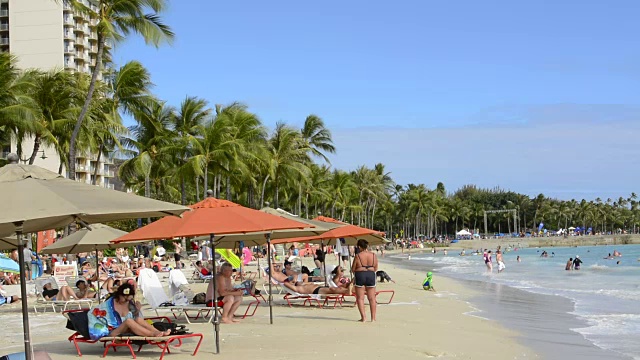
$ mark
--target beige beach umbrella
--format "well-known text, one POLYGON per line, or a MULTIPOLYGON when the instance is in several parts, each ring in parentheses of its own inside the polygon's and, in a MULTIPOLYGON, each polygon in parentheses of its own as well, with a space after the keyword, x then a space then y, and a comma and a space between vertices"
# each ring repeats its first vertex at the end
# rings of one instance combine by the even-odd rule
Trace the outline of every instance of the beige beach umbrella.
POLYGON ((15 235, 13 236, 0 238, 0 251, 5 251, 10 250, 17 249, 18 245, 18 241, 16 236, 15 235))
MULTIPOLYGON (((63 227, 74 221, 84 222, 88 224, 133 218, 152 217, 159 217, 167 215, 178 215, 189 209, 181 206, 65 179, 58 174, 33 165, 19 165, 17 155, 11 153, 7 158, 9 164, 0 168, 0 197, 3 205, 0 209, 0 238, 16 233, 19 262, 24 264, 24 245, 22 234, 63 227)), ((27 301, 23 300, 22 307, 25 353, 26 360, 33 360, 30 336, 27 301)), ((21 266, 20 277, 21 297, 27 300, 25 269, 21 266)))
POLYGON ((127 234, 127 232, 102 224, 93 224, 88 228, 83 228, 70 235, 65 237, 42 249, 41 253, 48 254, 76 254, 86 252, 98 251, 102 250, 133 246, 139 243, 143 243, 146 241, 142 241, 135 243, 121 243, 117 244, 109 242, 127 234))
MULTIPOLYGON (((44 248, 41 252, 45 254, 76 254, 86 252, 94 252, 96 260, 96 272, 99 268, 99 262, 98 251, 123 247, 133 246, 144 241, 133 243, 124 243, 116 244, 109 242, 128 233, 103 224, 94 224, 87 228, 81 229, 70 235, 63 238, 44 248)), ((99 277, 98 275, 97 287, 100 289, 99 277)))
POLYGON ((0 168, 0 197, 4 205, 0 210, 0 236, 7 236, 16 233, 17 223, 21 223, 22 233, 29 233, 63 227, 74 221, 84 222, 88 224, 99 223, 132 218, 161 217, 168 215, 179 215, 188 209, 186 207, 109 189, 69 180, 58 174, 36 166, 28 165, 10 164, 0 168))

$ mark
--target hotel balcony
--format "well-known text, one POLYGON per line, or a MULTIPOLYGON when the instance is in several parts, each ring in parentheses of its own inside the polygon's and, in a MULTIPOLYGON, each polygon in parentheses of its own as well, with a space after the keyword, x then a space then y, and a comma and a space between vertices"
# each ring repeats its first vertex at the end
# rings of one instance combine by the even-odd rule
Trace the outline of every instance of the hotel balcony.
POLYGON ((105 188, 111 189, 114 190, 114 184, 105 184, 105 188))
POLYGON ((0 45, 9 45, 9 38, 0 38, 0 45))
POLYGON ((103 170, 103 173, 102 173, 104 177, 114 177, 114 171, 112 170, 103 170))
POLYGON ((9 15, 9 11, 7 10, 0 10, 0 17, 8 17, 9 15))
POLYGON ((70 26, 74 26, 75 24, 75 22, 72 16, 64 16, 63 21, 64 25, 70 26))
POLYGON ((86 173, 88 172, 88 168, 86 166, 82 165, 76 165, 76 173, 86 173))
POLYGON ((9 24, 2 23, 4 24, 0 24, 0 31, 8 31, 9 29, 9 24))

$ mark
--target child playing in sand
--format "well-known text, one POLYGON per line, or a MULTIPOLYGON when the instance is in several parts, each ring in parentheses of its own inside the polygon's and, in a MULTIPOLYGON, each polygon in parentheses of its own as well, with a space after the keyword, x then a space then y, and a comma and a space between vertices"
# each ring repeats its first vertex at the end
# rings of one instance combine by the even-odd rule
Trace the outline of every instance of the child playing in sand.
POLYGON ((432 272, 428 272, 426 277, 423 281, 423 289, 429 291, 436 291, 434 287, 433 286, 433 282, 432 278, 433 276, 432 272))

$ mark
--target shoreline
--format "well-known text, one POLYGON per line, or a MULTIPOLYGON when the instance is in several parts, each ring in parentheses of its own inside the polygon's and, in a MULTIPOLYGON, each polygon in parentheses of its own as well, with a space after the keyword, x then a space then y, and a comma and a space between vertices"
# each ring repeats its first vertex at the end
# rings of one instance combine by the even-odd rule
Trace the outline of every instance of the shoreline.
MULTIPOLYGON (((582 328, 588 325, 587 321, 579 317, 575 312, 575 304, 573 300, 559 295, 549 295, 532 292, 502 284, 456 277, 449 274, 438 271, 441 266, 430 261, 420 262, 410 261, 396 257, 404 255, 399 251, 389 252, 390 261, 398 263, 409 268, 414 268, 436 272, 438 279, 445 278, 458 282, 469 288, 473 289, 478 294, 469 300, 471 306, 476 307, 480 311, 476 315, 489 318, 508 328, 518 332, 518 342, 532 349, 542 357, 551 359, 564 357, 601 358, 625 360, 633 359, 633 357, 611 350, 602 348, 574 329, 582 328)), ((430 249, 413 249, 411 255, 429 255, 430 249)), ((492 246, 496 247, 495 241, 492 246)))
POLYGON ((460 240, 456 243, 452 243, 447 246, 438 246, 438 248, 467 249, 493 248, 499 245, 505 246, 511 244, 519 244, 523 247, 569 247, 592 246, 602 246, 625 245, 640 244, 640 234, 623 234, 619 235, 570 236, 566 238, 562 237, 535 237, 492 239, 460 240))

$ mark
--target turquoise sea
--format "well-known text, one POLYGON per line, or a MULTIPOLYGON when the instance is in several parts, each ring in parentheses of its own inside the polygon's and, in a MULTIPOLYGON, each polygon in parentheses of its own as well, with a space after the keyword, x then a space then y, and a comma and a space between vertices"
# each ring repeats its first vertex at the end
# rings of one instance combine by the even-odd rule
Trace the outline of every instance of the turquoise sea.
MULTIPOLYGON (((432 267, 438 272, 454 278, 477 281, 487 284, 486 288, 499 289, 504 286, 535 294, 550 295, 568 299, 572 305, 565 311, 581 320, 575 322, 565 321, 573 332, 578 333, 597 347, 617 353, 627 358, 640 359, 640 277, 640 245, 611 246, 530 248, 513 250, 504 253, 506 271, 497 274, 494 255, 494 273, 488 273, 481 255, 469 255, 472 251, 466 250, 467 256, 461 256, 451 251, 445 256, 441 250, 436 254, 414 255, 411 261, 415 266, 422 262, 427 269, 432 267), (565 271, 565 265, 569 258, 575 258, 577 254, 583 261, 582 268, 577 271, 565 271), (620 251, 623 256, 612 259, 603 259, 616 250, 620 251), (539 257, 543 250, 548 251, 549 257, 539 257), (521 262, 516 261, 517 256, 521 257, 521 262)), ((533 303, 528 303, 526 300, 520 304, 509 304, 523 314, 531 314, 529 307, 539 306, 533 303)), ((546 312, 550 318, 565 318, 557 314, 557 309, 548 308, 546 312)), ((527 321, 534 322, 541 316, 538 314, 527 321)), ((469 241, 468 249, 473 249, 473 242, 469 241)))

